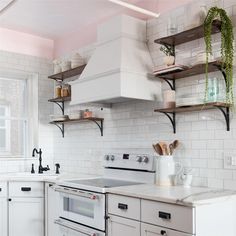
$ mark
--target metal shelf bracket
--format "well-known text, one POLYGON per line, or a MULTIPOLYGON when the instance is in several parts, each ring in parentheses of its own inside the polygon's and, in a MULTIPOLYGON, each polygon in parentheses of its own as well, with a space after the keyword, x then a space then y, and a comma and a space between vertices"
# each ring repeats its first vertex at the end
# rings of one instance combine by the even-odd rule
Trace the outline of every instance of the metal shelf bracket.
POLYGON ((223 108, 225 107, 220 107, 216 106, 222 113, 224 116, 226 124, 226 130, 229 131, 230 131, 230 108, 229 107, 223 108))
POLYGON ((171 90, 174 90, 174 92, 176 88, 175 81, 176 80, 171 80, 166 78, 161 78, 170 86, 171 90))
POLYGON ((59 128, 62 134, 63 139, 64 137, 64 131, 65 133, 64 128, 64 124, 58 125, 60 124, 52 123, 59 128))
POLYGON ((172 125, 173 129, 173 133, 176 133, 176 113, 175 112, 171 113, 163 112, 159 112, 167 116, 169 119, 172 125))
POLYGON ((92 121, 98 126, 102 137, 103 135, 103 121, 102 119, 99 124, 99 121, 94 120, 90 120, 92 121))

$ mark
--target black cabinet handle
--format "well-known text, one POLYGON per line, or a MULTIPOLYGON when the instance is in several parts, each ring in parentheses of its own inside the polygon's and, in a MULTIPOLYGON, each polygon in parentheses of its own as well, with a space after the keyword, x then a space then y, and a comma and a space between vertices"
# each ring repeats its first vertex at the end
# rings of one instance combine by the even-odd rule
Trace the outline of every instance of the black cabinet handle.
POLYGON ((2 190, 2 188, 0 188, 0 193, 2 190))
POLYGON ((128 205, 127 204, 119 203, 118 204, 118 208, 122 210, 127 210, 128 209, 128 205))
POLYGON ((31 187, 21 187, 21 191, 26 191, 24 192, 31 191, 31 187))
POLYGON ((159 218, 167 220, 170 220, 171 218, 171 214, 170 213, 162 212, 159 211, 159 218))
POLYGON ((167 232, 163 230, 162 229, 160 233, 162 234, 160 235, 167 236, 167 232))
POLYGON ((9 202, 13 200, 11 199, 10 197, 8 200, 9 202))
POLYGON ((53 185, 54 184, 49 184, 49 187, 52 187, 53 185))

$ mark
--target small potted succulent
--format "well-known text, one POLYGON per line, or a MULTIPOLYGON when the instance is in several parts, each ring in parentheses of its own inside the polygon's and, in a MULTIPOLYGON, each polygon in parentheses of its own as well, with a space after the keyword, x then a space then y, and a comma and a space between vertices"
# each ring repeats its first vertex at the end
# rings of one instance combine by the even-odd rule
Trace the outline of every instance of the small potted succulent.
POLYGON ((165 65, 169 66, 174 65, 175 61, 175 51, 174 46, 170 45, 165 45, 160 47, 160 51, 164 53, 167 56, 164 59, 164 61, 165 65))

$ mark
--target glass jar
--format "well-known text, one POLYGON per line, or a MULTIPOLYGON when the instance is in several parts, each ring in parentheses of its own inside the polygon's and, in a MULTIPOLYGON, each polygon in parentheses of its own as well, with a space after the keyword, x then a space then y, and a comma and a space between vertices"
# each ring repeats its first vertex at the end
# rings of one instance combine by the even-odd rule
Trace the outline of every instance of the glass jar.
POLYGON ((61 90, 61 97, 69 97, 70 95, 70 86, 68 84, 64 84, 61 90))
POLYGON ((208 78, 208 82, 207 95, 207 102, 216 102, 218 100, 219 94, 219 82, 218 78, 214 78, 216 77, 212 78, 208 78))
POLYGON ((61 85, 57 85, 55 88, 55 97, 57 98, 61 97, 62 86, 61 85))

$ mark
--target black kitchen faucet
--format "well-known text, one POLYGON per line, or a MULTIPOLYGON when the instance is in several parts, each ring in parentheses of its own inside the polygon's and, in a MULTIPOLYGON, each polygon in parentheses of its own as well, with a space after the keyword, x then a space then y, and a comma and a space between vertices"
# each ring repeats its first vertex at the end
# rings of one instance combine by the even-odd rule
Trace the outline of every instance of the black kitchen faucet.
POLYGON ((43 167, 42 164, 42 152, 41 147, 38 151, 36 148, 34 148, 32 153, 32 157, 35 157, 35 153, 39 154, 39 164, 38 173, 41 174, 44 172, 42 171, 46 171, 50 170, 49 166, 47 164, 47 167, 43 167))

